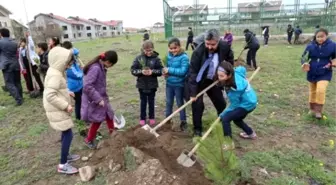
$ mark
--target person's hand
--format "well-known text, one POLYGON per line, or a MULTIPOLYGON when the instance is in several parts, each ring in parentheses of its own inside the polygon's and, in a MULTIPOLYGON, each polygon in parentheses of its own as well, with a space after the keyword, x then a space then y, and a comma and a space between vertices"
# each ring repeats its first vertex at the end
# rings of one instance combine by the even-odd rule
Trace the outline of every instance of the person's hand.
POLYGON ((334 59, 331 61, 332 67, 336 67, 336 59, 334 59))
POLYGON ((166 67, 163 68, 163 72, 164 76, 166 74, 168 74, 168 68, 166 67))
POLYGON ((30 34, 31 33, 27 32, 25 34, 26 37, 30 36, 30 34))
POLYGON ((69 91, 69 95, 72 97, 76 97, 75 96, 74 92, 69 91))
POLYGON ((151 76, 153 71, 150 69, 147 71, 147 75, 150 76, 151 76))
POLYGON ((146 76, 147 76, 148 72, 148 70, 142 70, 142 74, 146 76))
POLYGON ((105 105, 104 101, 102 99, 99 103, 99 106, 104 107, 105 105))
POLYGON ((73 111, 73 107, 70 105, 68 105, 67 110, 68 113, 72 113, 73 111))
POLYGON ((197 97, 191 97, 189 98, 193 101, 191 102, 195 102, 197 99, 197 97))
POLYGON ((21 74, 25 75, 26 73, 27 75, 27 70, 26 69, 22 69, 21 72, 21 74))

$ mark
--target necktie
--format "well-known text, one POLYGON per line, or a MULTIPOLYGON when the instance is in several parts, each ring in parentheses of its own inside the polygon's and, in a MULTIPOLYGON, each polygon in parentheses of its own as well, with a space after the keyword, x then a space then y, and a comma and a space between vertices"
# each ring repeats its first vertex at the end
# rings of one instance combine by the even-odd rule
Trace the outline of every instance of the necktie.
POLYGON ((203 74, 205 70, 209 65, 212 61, 213 55, 211 56, 205 61, 200 70, 197 76, 196 81, 197 83, 201 81, 203 74))

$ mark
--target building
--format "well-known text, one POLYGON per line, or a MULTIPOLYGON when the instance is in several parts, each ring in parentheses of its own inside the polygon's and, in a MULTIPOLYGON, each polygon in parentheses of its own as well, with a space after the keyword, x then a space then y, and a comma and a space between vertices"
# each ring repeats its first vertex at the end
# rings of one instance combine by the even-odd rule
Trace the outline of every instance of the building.
POLYGON ((10 11, 1 5, 0 6, 0 28, 5 28, 9 29, 11 33, 11 37, 14 38, 15 38, 15 34, 14 36, 13 32, 14 31, 12 26, 12 22, 9 16, 9 15, 13 14, 10 11))
POLYGON ((238 12, 240 19, 249 19, 254 20, 262 18, 268 19, 267 18, 271 19, 280 15, 280 13, 282 5, 282 1, 268 1, 266 2, 258 2, 242 3, 238 3, 238 12))
POLYGON ((18 39, 24 37, 25 33, 26 32, 28 31, 28 27, 17 21, 13 19, 11 19, 11 23, 13 31, 13 35, 18 39))
POLYGON ((177 23, 184 23, 198 21, 206 21, 206 18, 208 14, 208 5, 204 4, 199 4, 197 5, 188 5, 172 7, 173 19, 174 22, 177 23))
POLYGON ((151 33, 164 33, 165 29, 164 28, 164 24, 160 22, 155 23, 153 26, 152 26, 150 30, 151 30, 151 33))
POLYGON ((35 36, 35 39, 41 40, 45 40, 50 37, 56 36, 63 40, 75 41, 91 39, 103 37, 112 37, 114 32, 119 35, 122 34, 122 21, 114 21, 113 27, 110 20, 106 22, 95 19, 86 19, 76 16, 71 16, 67 18, 51 13, 47 14, 40 13, 34 17, 34 20, 27 24, 32 31, 33 36, 35 36))
POLYGON ((109 31, 110 31, 112 36, 119 35, 121 35, 122 34, 124 29, 123 25, 123 21, 119 20, 112 20, 108 21, 105 21, 103 22, 109 26, 109 31))

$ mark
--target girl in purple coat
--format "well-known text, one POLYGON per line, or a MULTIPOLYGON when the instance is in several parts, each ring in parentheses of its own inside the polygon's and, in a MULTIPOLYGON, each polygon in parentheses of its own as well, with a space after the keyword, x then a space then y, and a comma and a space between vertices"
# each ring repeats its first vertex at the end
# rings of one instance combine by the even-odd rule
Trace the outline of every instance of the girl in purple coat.
POLYGON ((96 145, 94 144, 94 140, 96 137, 97 132, 102 122, 106 121, 110 134, 113 132, 114 128, 113 118, 114 116, 114 112, 109 102, 109 99, 107 91, 106 75, 107 69, 111 67, 116 64, 118 60, 118 54, 114 51, 110 50, 96 57, 85 66, 83 70, 84 72, 84 84, 82 98, 81 112, 81 116, 82 120, 86 121, 91 123, 91 124, 85 143, 90 149, 95 149, 96 145))
POLYGON ((230 46, 232 45, 233 37, 232 33, 228 30, 226 30, 225 33, 223 40, 227 42, 230 46))

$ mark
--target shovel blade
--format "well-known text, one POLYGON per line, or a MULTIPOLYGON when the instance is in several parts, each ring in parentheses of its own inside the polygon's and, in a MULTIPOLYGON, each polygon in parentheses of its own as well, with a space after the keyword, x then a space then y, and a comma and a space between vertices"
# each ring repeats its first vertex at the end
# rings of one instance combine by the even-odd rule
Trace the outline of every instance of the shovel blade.
POLYGON ((119 129, 123 128, 124 127, 125 127, 126 122, 124 116, 122 115, 118 116, 120 117, 114 116, 114 126, 119 129))
POLYGON ((191 157, 188 156, 189 152, 185 150, 186 151, 183 151, 177 159, 177 162, 183 166, 185 167, 189 167, 193 166, 196 162, 196 158, 193 154, 191 157))
POLYGON ((159 134, 155 131, 148 125, 147 124, 141 127, 145 130, 148 131, 153 134, 157 137, 159 137, 159 134))

